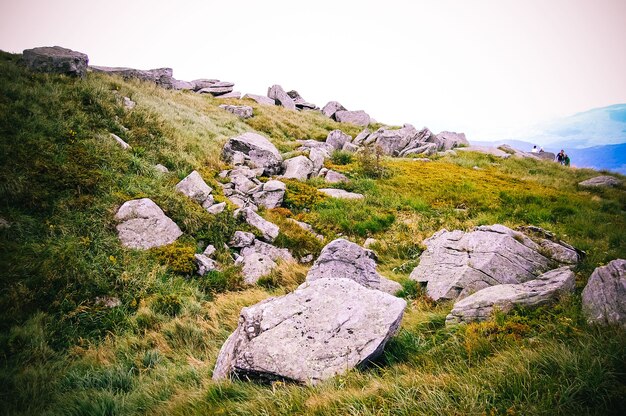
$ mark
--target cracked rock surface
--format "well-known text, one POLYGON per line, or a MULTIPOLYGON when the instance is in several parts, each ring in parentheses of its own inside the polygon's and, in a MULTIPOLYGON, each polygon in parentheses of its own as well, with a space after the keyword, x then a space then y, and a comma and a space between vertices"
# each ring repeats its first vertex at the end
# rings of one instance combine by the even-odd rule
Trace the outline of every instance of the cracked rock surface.
POLYGON ((583 310, 589 322, 604 325, 619 325, 626 328, 626 260, 622 259, 618 259, 612 261, 606 265, 596 268, 590 277, 588 282, 582 293, 582 302, 583 310))
POLYGON ((386 343, 396 332, 400 324, 406 304, 404 300, 379 291, 366 288, 349 279, 325 279, 305 283, 293 292, 284 296, 265 300, 255 305, 242 309, 237 329, 227 340, 220 351, 213 374, 213 379, 223 379, 232 376, 268 379, 283 379, 312 384, 345 372, 380 355, 386 343))
POLYGON ((123 246, 138 249, 148 249, 153 247, 157 247, 169 244, 175 241, 183 233, 176 223, 166 216, 159 206, 151 200, 147 198, 131 200, 124 203, 119 209, 114 218, 121 222, 116 226, 118 234, 123 246))
POLYGON ((311 282, 323 278, 346 278, 352 280, 365 287, 380 290, 392 294, 394 294, 401 289, 401 285, 378 274, 376 270, 376 257, 373 251, 365 249, 358 245, 344 239, 336 239, 325 246, 307 275, 306 281, 311 282))
POLYGON ((490 226, 480 226, 470 232, 441 230, 423 242, 428 247, 421 255, 419 265, 412 271, 410 278, 426 286, 428 295, 435 300, 454 300, 462 298, 481 289, 500 284, 516 284, 526 282, 549 270, 565 264, 575 264, 579 259, 579 255, 573 247, 537 237, 537 242, 525 235, 502 225, 497 224, 490 226))

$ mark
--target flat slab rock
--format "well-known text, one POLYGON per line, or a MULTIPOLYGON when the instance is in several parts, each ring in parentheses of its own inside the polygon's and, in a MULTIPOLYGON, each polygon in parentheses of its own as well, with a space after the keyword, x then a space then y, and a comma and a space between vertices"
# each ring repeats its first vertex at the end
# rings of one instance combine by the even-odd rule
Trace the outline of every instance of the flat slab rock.
POLYGON ((213 374, 213 379, 219 380, 231 377, 290 380, 302 383, 313 384, 343 373, 380 355, 386 343, 396 332, 400 324, 406 304, 404 300, 379 291, 366 288, 350 279, 322 279, 305 283, 293 292, 284 296, 268 299, 241 311, 238 327, 222 346, 213 374))
POLYGON ((318 189, 318 191, 326 195, 334 198, 345 199, 363 199, 364 195, 358 193, 354 193, 346 191, 341 189, 329 188, 318 189))
POLYGON ((515 307, 522 306, 528 308, 534 308, 552 302, 560 295, 573 292, 575 288, 575 276, 569 267, 565 266, 545 273, 530 281, 519 284, 502 284, 483 289, 455 303, 453 309, 446 318, 446 325, 489 320, 495 308, 506 313, 515 307))
POLYGON ((421 255, 419 265, 410 273, 410 278, 426 286, 427 294, 435 300, 456 300, 484 288, 495 285, 524 283, 535 278, 546 271, 567 264, 575 264, 580 258, 575 249, 546 239, 537 238, 537 243, 527 236, 502 225, 497 224, 490 226, 480 226, 470 232, 441 230, 423 242, 428 247, 421 255))
POLYGON ((157 247, 169 244, 175 241, 182 233, 177 224, 164 214, 164 212, 151 200, 147 198, 131 200, 124 203, 119 209, 114 218, 121 222, 116 226, 118 234, 123 246, 138 249, 148 249, 153 247, 157 247))
POLYGON ((599 176, 580 182, 578 185, 582 187, 596 188, 609 187, 615 187, 621 185, 621 181, 613 176, 603 175, 604 176, 599 176))
POLYGON ((401 285, 378 274, 376 270, 376 256, 373 251, 363 248, 357 244, 344 239, 336 239, 325 246, 322 250, 319 256, 307 274, 306 281, 311 282, 323 278, 346 278, 354 281, 365 287, 372 289, 380 290, 393 295, 401 289, 401 285))
POLYGON ((236 154, 243 154, 246 164, 253 168, 263 168, 265 174, 270 175, 281 173, 282 167, 282 158, 277 148, 266 138, 256 133, 249 132, 229 139, 224 146, 222 155, 226 161, 232 161, 236 154))
POLYGON ((84 77, 87 71, 88 61, 88 57, 86 54, 57 46, 51 47, 40 47, 29 49, 23 51, 23 60, 26 66, 32 70, 42 72, 63 74, 73 76, 84 77))
POLYGON ((605 266, 597 267, 590 277, 588 282, 582 293, 582 302, 583 310, 589 322, 601 325, 618 325, 626 329, 626 260, 622 259, 618 259, 612 261, 605 266))

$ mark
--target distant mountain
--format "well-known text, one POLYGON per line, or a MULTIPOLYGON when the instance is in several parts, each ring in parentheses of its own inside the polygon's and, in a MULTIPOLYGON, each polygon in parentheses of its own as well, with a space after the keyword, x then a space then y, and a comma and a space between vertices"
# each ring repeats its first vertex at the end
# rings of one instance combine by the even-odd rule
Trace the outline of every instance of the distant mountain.
MULTIPOLYGON (((592 168, 598 170, 609 170, 626 175, 626 143, 579 148, 568 147, 566 144, 562 145, 544 147, 544 150, 555 153, 562 149, 569 155, 573 166, 592 168)), ((499 141, 472 141, 471 145, 496 146, 507 144, 517 149, 525 151, 529 151, 533 148, 533 143, 519 140, 503 140, 499 141)))
POLYGON ((617 104, 611 106, 593 109, 566 117, 542 123, 531 128, 525 133, 517 137, 510 137, 509 139, 524 141, 546 147, 584 148, 603 145, 626 143, 626 104, 617 104))

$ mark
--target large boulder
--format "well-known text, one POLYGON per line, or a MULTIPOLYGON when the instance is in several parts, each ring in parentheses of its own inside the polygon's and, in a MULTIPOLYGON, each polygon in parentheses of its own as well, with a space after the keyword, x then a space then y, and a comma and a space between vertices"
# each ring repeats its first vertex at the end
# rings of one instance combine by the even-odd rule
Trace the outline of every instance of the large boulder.
POLYGON ((439 150, 443 151, 452 149, 461 146, 469 146, 470 144, 466 137, 464 133, 460 133, 444 131, 436 135, 439 140, 441 144, 439 150))
POLYGON ((396 156, 417 136, 418 132, 416 128, 409 124, 405 124, 401 129, 380 129, 375 133, 377 136, 376 145, 380 147, 385 154, 389 155, 396 156))
POLYGON ((286 190, 286 184, 277 180, 271 180, 261 185, 259 189, 252 193, 251 197, 255 205, 269 209, 280 207, 282 204, 286 190))
POLYGON ((23 51, 23 60, 25 64, 29 69, 40 72, 63 74, 73 76, 84 77, 87 71, 88 61, 88 57, 86 54, 57 46, 51 47, 39 47, 31 49, 27 49, 23 51))
POLYGON ((234 87, 234 83, 230 82, 222 81, 218 81, 198 90, 197 89, 197 93, 204 94, 210 94, 214 96, 219 96, 233 92, 234 87))
POLYGON ((190 82, 193 86, 193 91, 198 91, 204 88, 207 88, 211 86, 216 83, 221 82, 217 79, 197 79, 190 82))
POLYGON ((225 160, 230 162, 237 153, 241 153, 244 157, 247 164, 254 168, 263 168, 265 174, 270 175, 281 173, 282 165, 282 158, 277 148, 266 138, 256 133, 248 132, 239 136, 229 139, 225 145, 222 154, 225 160))
POLYGON ((200 204, 203 204, 210 196, 212 189, 206 183, 197 171, 194 170, 186 177, 177 184, 175 189, 200 204))
POLYGON ((268 88, 268 94, 267 94, 269 98, 274 100, 276 104, 280 105, 284 107, 292 110, 296 110, 296 106, 293 100, 284 90, 280 85, 274 85, 268 88))
POLYGON ((524 234, 501 225, 497 224, 490 226, 480 226, 470 232, 441 230, 423 242, 427 248, 421 255, 419 265, 410 273, 410 278, 426 286, 427 294, 435 300, 455 300, 487 287, 502 284, 515 284, 527 282, 548 270, 564 264, 572 264, 580 260, 576 250, 545 239, 537 238, 537 243, 524 234), (571 252, 569 256, 564 253, 571 252))
POLYGON ((343 148, 344 144, 351 141, 352 137, 346 134, 340 130, 333 130, 327 135, 326 142, 329 146, 336 150, 340 150, 343 148))
POLYGON ((505 313, 516 307, 535 308, 553 302, 562 294, 573 293, 575 286, 575 276, 568 265, 545 273, 532 280, 518 284, 505 284, 493 286, 482 289, 455 303, 452 310, 445 320, 447 324, 467 323, 486 320, 490 318, 495 308, 505 313))
POLYGON ((590 277, 588 282, 582 293, 582 300, 583 310, 589 322, 602 325, 617 325, 626 328, 626 260, 622 259, 618 259, 612 261, 605 266, 597 267, 590 277))
POLYGON ((335 113, 338 111, 346 111, 346 108, 336 101, 330 101, 321 110, 324 115, 330 118, 336 119, 335 118, 335 113))
POLYGON ((147 198, 131 200, 124 203, 119 209, 114 218, 120 222, 117 226, 118 235, 121 241, 123 246, 138 249, 148 249, 153 247, 157 247, 169 244, 175 241, 182 233, 179 227, 151 200, 147 198))
POLYGON ((292 98, 294 102, 296 107, 301 110, 312 109, 316 109, 317 107, 316 105, 308 102, 296 91, 292 90, 286 93, 291 98, 292 98))
POLYGON ((366 126, 370 124, 370 117, 365 111, 361 110, 353 111, 342 110, 334 112, 334 117, 338 122, 347 123, 353 124, 359 126, 366 126))
POLYGON ((319 279, 305 283, 293 292, 284 296, 265 300, 255 305, 242 309, 238 327, 221 348, 213 374, 213 379, 219 380, 231 377, 291 380, 296 382, 314 384, 372 360, 381 354, 387 341, 394 335, 399 327, 406 304, 404 300, 379 291, 366 288, 349 279, 319 279))
POLYGON ((246 284, 254 284, 262 277, 270 273, 277 265, 269 256, 255 252, 245 256, 241 256, 235 261, 235 265, 241 265, 243 277, 246 284))
POLYGON ((250 225, 254 227, 260 231, 264 240, 271 242, 278 236, 279 232, 279 227, 272 223, 266 220, 257 214, 253 209, 248 207, 249 208, 244 208, 239 211, 239 215, 250 225))
POLYGON ((305 180, 309 178, 313 172, 314 168, 313 162, 305 156, 301 155, 293 158, 288 159, 283 162, 285 173, 281 176, 284 178, 301 180, 305 180))
POLYGON ((122 67, 89 66, 95 72, 100 72, 112 75, 120 76, 125 79, 138 79, 140 80, 154 83, 159 86, 169 89, 173 88, 174 84, 173 72, 172 68, 161 68, 146 70, 141 70, 132 68, 122 67))
POLYGON ((336 239, 325 246, 307 275, 306 281, 313 281, 323 278, 345 278, 353 280, 361 285, 371 289, 382 290, 393 295, 401 289, 401 284, 385 278, 376 272, 376 256, 373 251, 364 248, 354 243, 344 239, 336 239))
POLYGON ((621 185, 621 181, 613 176, 605 175, 597 176, 583 181, 578 184, 580 187, 595 188, 603 188, 616 187, 621 185))

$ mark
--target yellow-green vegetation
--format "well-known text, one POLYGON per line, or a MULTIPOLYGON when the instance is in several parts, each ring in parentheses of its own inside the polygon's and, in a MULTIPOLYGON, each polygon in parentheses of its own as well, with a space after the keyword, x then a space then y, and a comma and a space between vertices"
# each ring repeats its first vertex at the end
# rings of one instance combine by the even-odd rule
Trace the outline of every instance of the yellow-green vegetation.
POLYGON ((85 80, 27 72, 18 65, 18 57, 0 52, 0 216, 11 225, 0 230, 0 404, 3 414, 96 415, 140 414, 173 415, 207 414, 250 415, 313 414, 317 415, 514 414, 625 414, 626 336, 623 330, 589 327, 581 313, 580 292, 594 268, 613 259, 626 257, 626 190, 579 190, 576 184, 598 172, 565 168, 553 163, 514 159, 501 160, 471 152, 440 158, 428 163, 399 159, 379 159, 384 175, 371 175, 358 157, 337 157, 331 167, 350 176, 350 183, 333 185, 366 195, 362 201, 342 201, 324 197, 316 189, 327 185, 318 179, 305 182, 288 181, 284 207, 261 213, 282 228, 276 244, 290 249, 296 256, 319 252, 324 244, 287 218, 308 222, 328 241, 340 234, 358 242, 374 236, 382 274, 401 282, 408 305, 401 329, 376 363, 311 387, 279 383, 213 382, 210 377, 220 347, 237 325, 240 308, 293 289, 304 280, 307 269, 303 265, 282 264, 255 287, 245 286, 228 250, 222 247, 237 229, 249 229, 233 218, 231 208, 214 217, 174 189, 175 184, 196 168, 221 200, 216 175, 224 166, 218 157, 226 138, 254 129, 266 135, 285 153, 297 149, 296 139, 322 139, 336 127, 354 136, 360 129, 337 123, 314 112, 299 112, 253 104, 255 116, 244 122, 217 106, 224 101, 187 92, 167 91, 151 85, 90 73, 85 80), (467 230, 477 225, 497 223, 512 226, 536 224, 588 253, 577 271, 577 293, 541 310, 496 314, 492 321, 453 328, 443 325, 451 304, 433 304, 408 277, 422 250, 422 240, 442 228, 467 230), (156 250, 139 251, 122 248, 116 235, 114 213, 125 200, 144 197, 152 198, 185 232, 178 242, 156 250), (208 244, 214 244, 223 270, 198 277, 190 259, 208 244), (113 132, 132 145, 132 151, 123 151, 107 134, 113 132), (122 305, 108 308, 95 298, 117 297, 122 305), (138 103, 134 110, 126 112, 121 101, 126 95, 138 103), (152 167, 159 162, 171 170, 163 175, 152 167))

